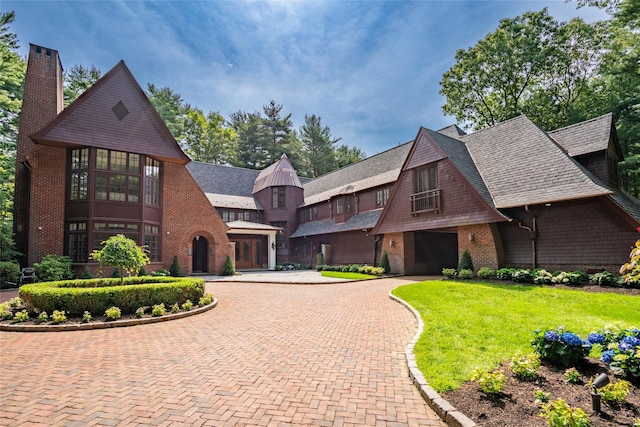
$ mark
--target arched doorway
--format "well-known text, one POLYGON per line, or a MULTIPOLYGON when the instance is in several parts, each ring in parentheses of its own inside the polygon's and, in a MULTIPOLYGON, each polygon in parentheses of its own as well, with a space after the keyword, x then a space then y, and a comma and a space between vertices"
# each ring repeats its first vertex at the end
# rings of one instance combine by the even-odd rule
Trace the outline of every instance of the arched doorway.
POLYGON ((208 272, 208 242, 206 238, 202 236, 196 236, 192 242, 192 273, 199 273, 208 272))

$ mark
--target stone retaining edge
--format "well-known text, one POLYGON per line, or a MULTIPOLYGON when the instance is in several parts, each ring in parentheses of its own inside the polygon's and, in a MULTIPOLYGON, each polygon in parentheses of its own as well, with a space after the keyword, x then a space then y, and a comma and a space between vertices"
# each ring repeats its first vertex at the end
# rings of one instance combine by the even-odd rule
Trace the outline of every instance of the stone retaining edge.
POLYGON ((418 368, 415 356, 413 350, 423 332, 424 324, 419 313, 405 301, 394 295, 389 291, 389 298, 402 305, 412 312, 418 323, 418 328, 416 333, 406 348, 405 352, 409 374, 412 381, 426 402, 448 426, 455 427, 473 427, 478 425, 455 408, 449 402, 444 399, 432 388, 431 388, 421 372, 418 368))
POLYGON ((0 324, 0 331, 21 332, 55 332, 68 331, 91 330, 133 326, 175 320, 195 315, 211 310, 218 304, 218 300, 214 298, 211 304, 187 311, 176 313, 168 313, 162 316, 137 319, 127 319, 105 322, 83 323, 64 324, 54 325, 32 325, 10 324, 0 324))

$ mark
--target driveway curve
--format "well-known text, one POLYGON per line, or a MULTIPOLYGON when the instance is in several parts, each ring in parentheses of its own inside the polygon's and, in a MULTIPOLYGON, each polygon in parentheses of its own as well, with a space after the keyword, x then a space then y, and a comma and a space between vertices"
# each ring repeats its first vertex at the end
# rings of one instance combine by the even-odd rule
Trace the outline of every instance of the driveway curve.
POLYGON ((424 401, 408 376, 404 350, 416 331, 417 323, 410 312, 387 296, 389 290, 408 281, 401 279, 383 279, 366 282, 314 285, 263 284, 255 283, 207 283, 207 289, 220 301, 216 308, 200 315, 168 322, 124 328, 68 332, 36 333, 0 332, 0 426, 40 425, 53 426, 151 426, 264 426, 307 425, 334 426, 446 426, 424 401))

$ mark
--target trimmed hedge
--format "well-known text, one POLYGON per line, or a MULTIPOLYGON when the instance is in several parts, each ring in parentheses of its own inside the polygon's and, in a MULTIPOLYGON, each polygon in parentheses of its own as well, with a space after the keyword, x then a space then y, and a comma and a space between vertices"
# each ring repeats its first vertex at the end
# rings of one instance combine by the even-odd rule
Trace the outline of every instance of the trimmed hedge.
POLYGON ((358 273, 377 276, 382 276, 385 272, 384 268, 380 267, 376 267, 365 265, 353 264, 348 265, 317 265, 317 271, 328 271, 347 272, 358 273))
POLYGON ((124 285, 119 285, 120 279, 103 278, 99 279, 61 281, 30 284, 20 287, 19 293, 25 304, 30 310, 35 312, 59 310, 65 310, 67 314, 81 315, 86 311, 93 313, 104 313, 106 309, 114 306, 120 308, 123 314, 133 314, 139 307, 157 305, 163 303, 167 306, 184 303, 188 300, 197 301, 204 295, 205 284, 204 279, 191 278, 157 277, 128 277, 124 279, 124 285))

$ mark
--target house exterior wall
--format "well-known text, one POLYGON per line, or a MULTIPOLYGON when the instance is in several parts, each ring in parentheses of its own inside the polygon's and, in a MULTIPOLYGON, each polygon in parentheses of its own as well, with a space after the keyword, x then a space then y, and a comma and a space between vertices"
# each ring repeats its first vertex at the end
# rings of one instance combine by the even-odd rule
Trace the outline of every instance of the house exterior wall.
POLYGON ((592 153, 579 156, 576 156, 575 159, 576 160, 587 169, 599 180, 603 183, 609 184, 608 170, 606 152, 600 151, 601 152, 592 153))
POLYGON ((458 227, 457 233, 458 237, 458 246, 460 254, 466 249, 468 249, 473 261, 475 272, 484 267, 488 267, 494 269, 498 269, 504 262, 504 251, 502 245, 502 240, 496 223, 482 224, 458 227))
POLYGON ((604 197, 556 203, 549 206, 540 205, 529 207, 529 214, 522 209, 515 209, 504 212, 515 218, 509 223, 501 223, 497 225, 503 240, 505 257, 504 267, 532 267, 533 250, 528 231, 520 228, 518 223, 528 227, 532 227, 532 214, 535 215, 537 232, 536 247, 537 266, 551 271, 568 269, 573 270, 598 271, 605 269, 616 273, 621 265, 628 261, 629 253, 638 237, 634 225, 627 221, 624 214, 608 200, 604 197))
POLYGON ((193 239, 197 236, 202 236, 206 238, 209 244, 208 267, 209 272, 222 273, 227 256, 234 258, 231 245, 226 233, 227 227, 185 167, 181 165, 172 163, 165 163, 164 168, 163 207, 163 236, 162 257, 164 268, 168 269, 175 255, 177 255, 181 270, 187 274, 191 273, 193 260, 191 250, 193 239))
POLYGON ((339 233, 316 236, 306 239, 294 239, 291 244, 291 260, 303 264, 308 265, 310 260, 315 265, 315 257, 317 253, 321 252, 321 245, 326 244, 331 245, 331 255, 330 259, 325 259, 325 263, 336 265, 357 264, 378 265, 380 254, 377 254, 377 260, 374 246, 375 242, 375 236, 369 235, 361 231, 348 231, 339 233), (300 248, 309 241, 312 247, 308 256, 304 257, 300 248))

